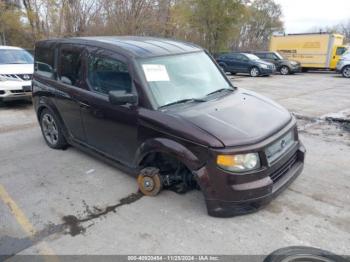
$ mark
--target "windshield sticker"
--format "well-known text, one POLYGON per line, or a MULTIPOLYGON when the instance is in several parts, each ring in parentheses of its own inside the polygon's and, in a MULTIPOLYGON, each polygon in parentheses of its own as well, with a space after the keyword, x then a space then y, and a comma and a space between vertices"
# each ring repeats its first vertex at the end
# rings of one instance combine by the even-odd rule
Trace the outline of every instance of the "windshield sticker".
POLYGON ((159 81, 170 81, 168 73, 166 69, 165 65, 157 64, 143 64, 143 70, 145 74, 146 78, 146 79, 148 82, 159 81))

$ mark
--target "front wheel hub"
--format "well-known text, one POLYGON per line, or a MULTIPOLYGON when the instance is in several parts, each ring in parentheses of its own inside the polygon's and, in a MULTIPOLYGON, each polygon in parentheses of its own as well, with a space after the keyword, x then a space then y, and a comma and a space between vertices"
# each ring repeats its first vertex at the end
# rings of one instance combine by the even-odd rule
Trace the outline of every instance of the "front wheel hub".
POLYGON ((144 195, 149 196, 154 196, 158 194, 162 190, 163 186, 163 179, 158 168, 149 167, 141 170, 139 175, 138 176, 137 181, 139 189, 144 195))

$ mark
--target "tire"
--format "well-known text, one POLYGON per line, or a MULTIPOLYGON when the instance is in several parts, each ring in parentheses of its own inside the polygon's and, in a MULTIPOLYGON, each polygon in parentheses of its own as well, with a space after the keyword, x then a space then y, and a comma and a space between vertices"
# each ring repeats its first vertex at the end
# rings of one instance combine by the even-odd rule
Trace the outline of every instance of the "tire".
POLYGON ((290 247, 282 248, 277 250, 273 252, 265 258, 263 262, 289 262, 298 261, 329 262, 345 262, 347 261, 343 258, 330 252, 316 248, 300 246, 292 246, 290 247))
POLYGON ((350 65, 345 66, 342 70, 342 73, 343 77, 348 78, 350 78, 350 65))
POLYGON ((67 148, 68 144, 63 134, 61 125, 60 124, 57 118, 54 113, 53 114, 51 110, 45 109, 41 112, 40 117, 40 125, 44 139, 46 143, 50 148, 57 149, 63 149, 67 148))
POLYGON ((139 174, 137 180, 139 191, 143 194, 147 196, 155 196, 159 194, 163 187, 163 180, 159 169, 154 167, 145 167, 147 168, 142 169, 139 174))
POLYGON ((254 66, 254 67, 251 68, 249 72, 251 77, 256 77, 260 75, 260 71, 259 68, 254 66))
POLYGON ((279 71, 280 71, 280 74, 283 75, 289 75, 290 73, 290 68, 287 66, 282 66, 279 71))

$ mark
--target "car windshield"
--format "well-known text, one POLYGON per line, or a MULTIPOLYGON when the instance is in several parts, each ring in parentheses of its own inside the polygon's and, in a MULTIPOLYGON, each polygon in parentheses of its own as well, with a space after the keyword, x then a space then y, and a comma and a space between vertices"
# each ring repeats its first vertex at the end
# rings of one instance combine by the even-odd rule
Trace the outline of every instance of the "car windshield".
POLYGON ((251 60, 258 60, 261 59, 257 56, 252 54, 245 54, 245 56, 249 58, 251 60))
POLYGON ((177 102, 198 101, 202 100, 208 96, 227 90, 225 89, 233 90, 232 86, 229 83, 224 77, 218 68, 205 52, 195 52, 197 53, 184 54, 143 59, 139 60, 141 66, 147 82, 159 108, 160 107, 172 104, 177 102))
POLYGON ((0 49, 0 64, 33 64, 33 58, 31 54, 24 50, 8 49, 0 49))

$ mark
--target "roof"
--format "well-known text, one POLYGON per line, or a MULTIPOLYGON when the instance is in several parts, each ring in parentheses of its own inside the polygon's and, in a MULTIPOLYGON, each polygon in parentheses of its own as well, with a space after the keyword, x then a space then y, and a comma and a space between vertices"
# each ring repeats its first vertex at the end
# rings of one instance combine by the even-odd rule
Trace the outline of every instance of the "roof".
POLYGON ((0 51, 1 49, 12 50, 24 50, 22 48, 13 46, 4 46, 0 45, 0 51))
POLYGON ((194 52, 199 51, 204 49, 194 44, 165 38, 146 37, 134 36, 96 36, 94 37, 78 37, 72 38, 54 39, 40 42, 45 42, 86 44, 103 47, 120 51, 129 56, 138 57, 142 58, 176 54, 194 52))

